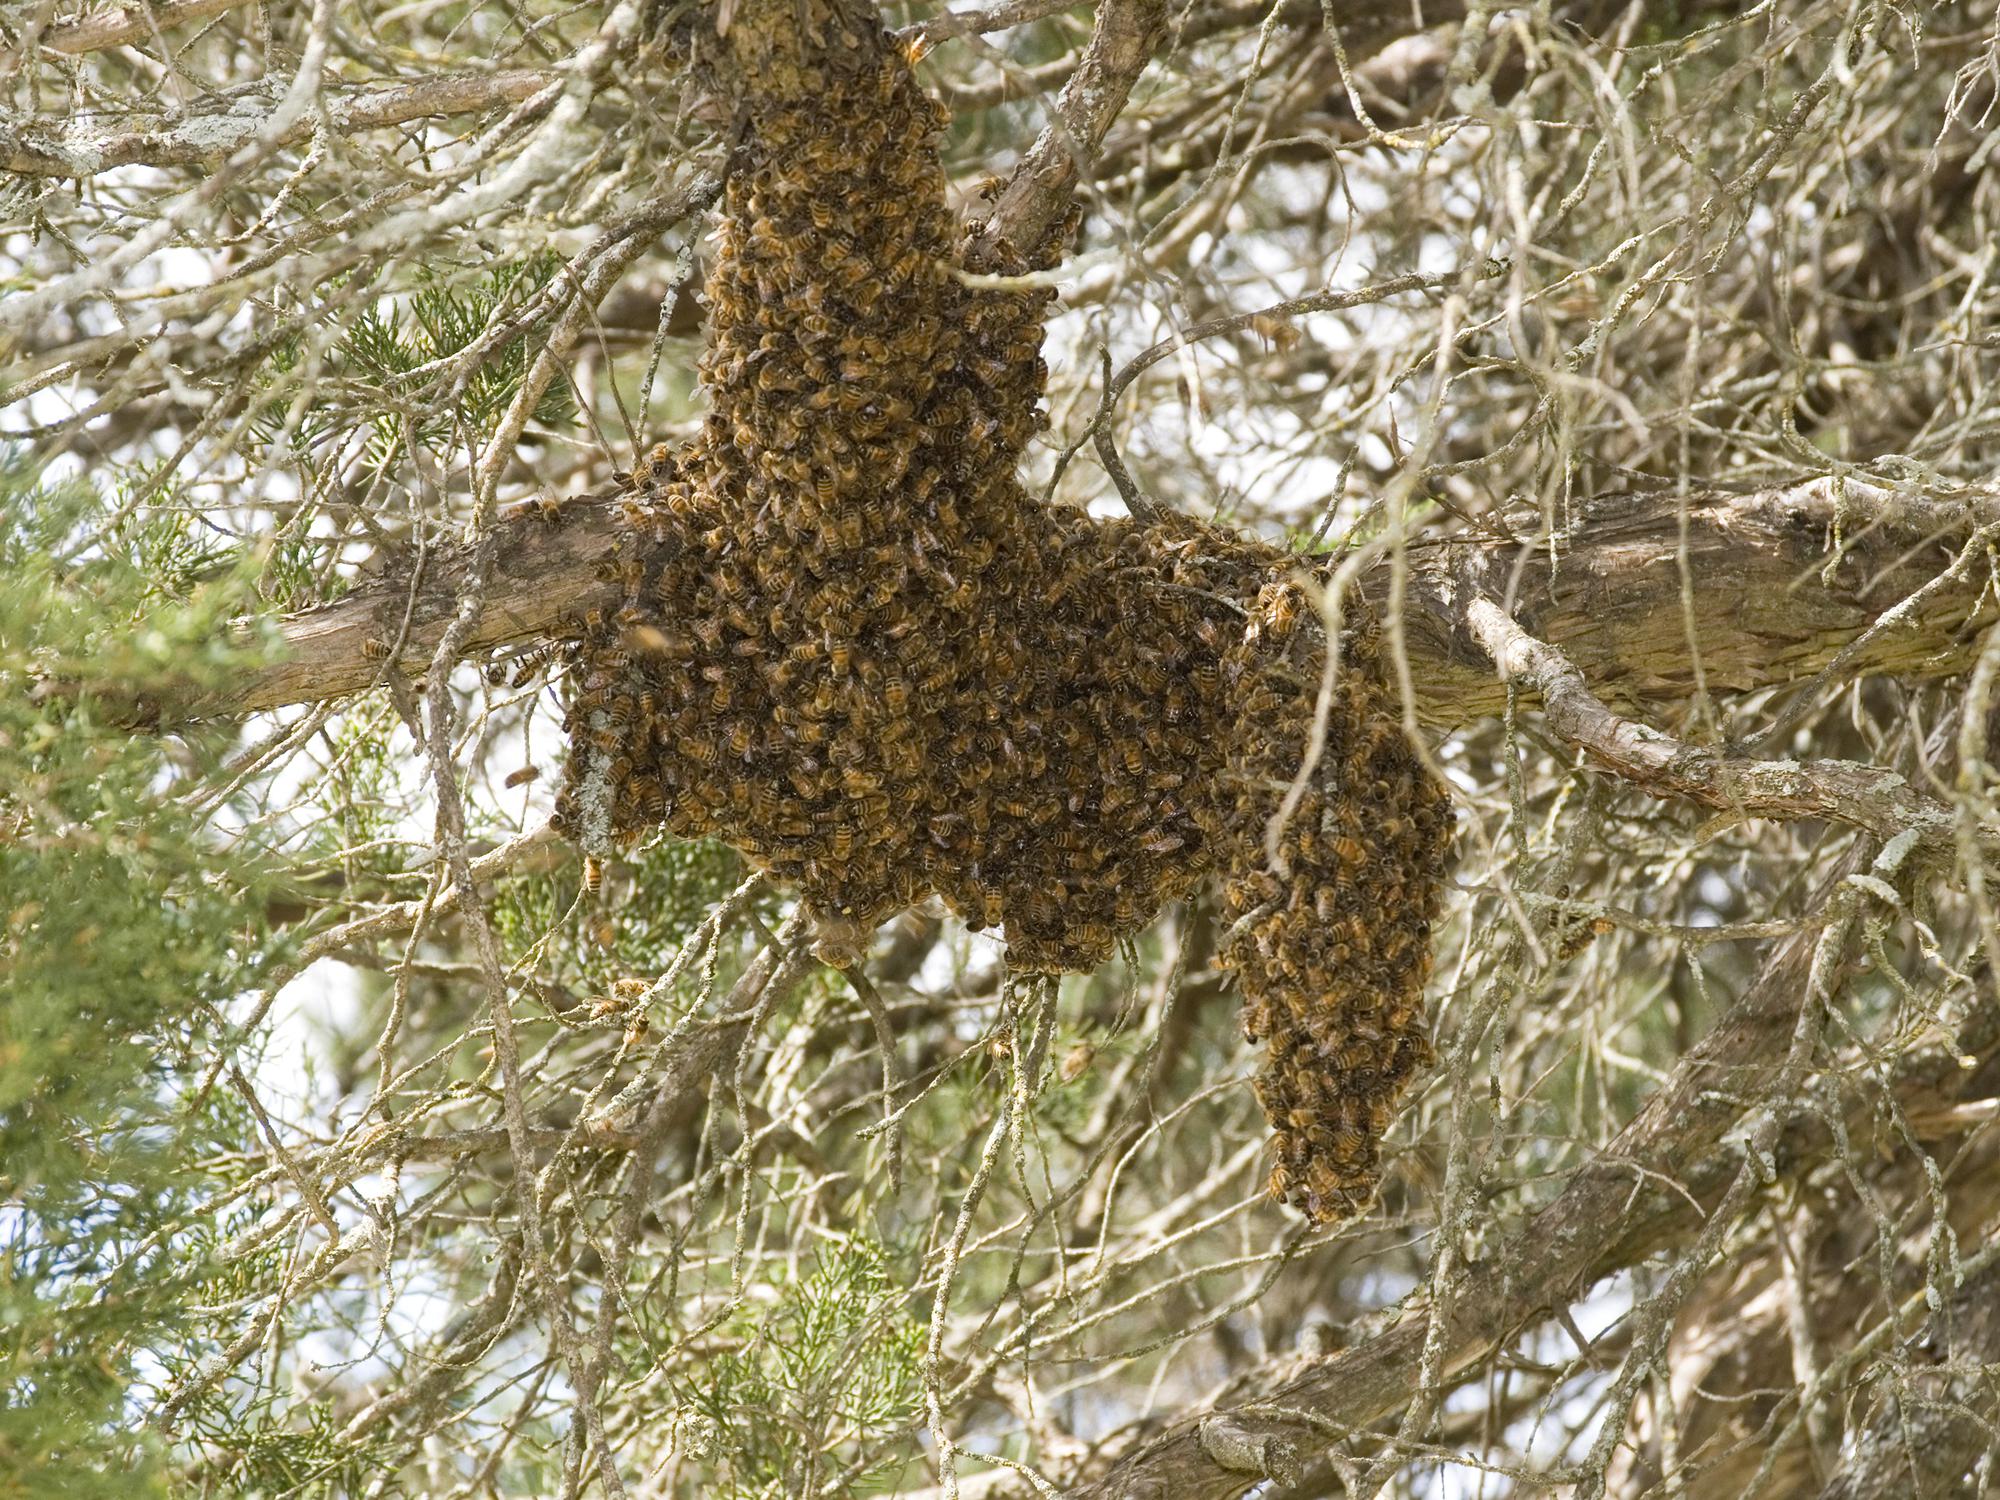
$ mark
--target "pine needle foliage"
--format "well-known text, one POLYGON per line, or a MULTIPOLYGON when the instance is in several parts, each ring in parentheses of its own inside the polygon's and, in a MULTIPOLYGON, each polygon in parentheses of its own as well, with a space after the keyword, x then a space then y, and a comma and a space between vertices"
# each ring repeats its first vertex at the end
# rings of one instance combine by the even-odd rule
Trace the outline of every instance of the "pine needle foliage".
POLYGON ((190 1088, 224 1028, 217 1003, 248 988, 284 952, 259 916, 270 862, 254 829, 224 841, 187 807, 222 774, 214 737, 195 734, 170 745, 105 719, 93 694, 170 677, 213 681, 259 650, 253 638, 231 645, 222 628, 255 603, 218 548, 192 537, 177 515, 104 525, 120 502, 80 481, 47 483, 17 453, 0 460, 0 995, 0 1418, 0 1494, 105 1496, 164 1491, 164 1435, 141 1425, 137 1393, 159 1374, 161 1351, 185 1329, 187 1304, 227 1271, 200 1228, 207 1189, 187 1165, 251 1147, 251 1121, 232 1093, 190 1088), (53 675, 83 692, 39 693, 53 675))

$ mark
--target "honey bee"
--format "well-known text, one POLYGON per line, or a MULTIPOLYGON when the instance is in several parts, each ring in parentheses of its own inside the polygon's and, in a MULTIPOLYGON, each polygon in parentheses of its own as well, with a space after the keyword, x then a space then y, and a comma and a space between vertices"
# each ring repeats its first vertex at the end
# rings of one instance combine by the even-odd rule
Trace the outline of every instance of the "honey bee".
POLYGON ((364 659, 375 661, 386 660, 391 653, 390 644, 380 639, 372 636, 364 639, 361 644, 361 653, 364 659))

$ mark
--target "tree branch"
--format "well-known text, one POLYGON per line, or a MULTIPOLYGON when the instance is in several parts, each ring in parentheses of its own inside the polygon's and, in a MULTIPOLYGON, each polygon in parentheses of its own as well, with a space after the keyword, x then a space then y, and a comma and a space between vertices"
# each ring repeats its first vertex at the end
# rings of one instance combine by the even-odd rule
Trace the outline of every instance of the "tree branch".
MULTIPOLYGON (((1844 496, 1816 481, 1780 489, 1689 498, 1687 551, 1702 669, 1710 691, 1755 691, 1808 679, 1839 656, 1850 675, 1893 674, 1911 681, 1946 676, 1969 667, 1976 628, 1992 618, 1979 569, 1962 569, 1942 587, 1934 586, 1963 545, 2000 506, 2000 491, 1977 492, 1947 506, 1850 483, 1844 496), (1916 604, 1877 628, 1897 605, 1921 593, 1916 604)), ((1679 529, 1672 497, 1627 493, 1586 502, 1558 551, 1544 544, 1462 539, 1420 548, 1403 614, 1420 721, 1449 730, 1501 711, 1506 691, 1468 619, 1469 577, 1491 598, 1503 579, 1512 618, 1588 676, 1595 699, 1626 706, 1685 704, 1693 683, 1677 560, 1679 529)), ((464 566, 463 556, 435 554, 418 582, 386 580, 282 622, 283 656, 206 693, 155 685, 128 716, 144 721, 257 712, 345 696, 376 683, 384 667, 367 642, 392 642, 407 602, 412 620, 397 663, 408 675, 423 673, 450 614, 464 566)), ((592 607, 616 607, 619 587, 601 576, 612 554, 614 488, 569 500, 553 525, 527 515, 507 519, 488 598, 466 644, 472 653, 563 636, 592 607)), ((1387 600, 1391 569, 1382 566, 1363 585, 1378 608, 1387 600)))
POLYGON ((902 28, 897 35, 905 41, 930 46, 956 37, 989 33, 1029 23, 1074 7, 1078 0, 1003 0, 980 10, 946 11, 935 17, 902 28))
MULTIPOLYGON (((259 135, 284 90, 267 80, 222 95, 206 110, 185 114, 158 128, 98 134, 85 119, 68 119, 52 134, 20 129, 0 150, 0 169, 30 176, 78 178, 133 164, 157 167, 215 166, 259 135)), ((554 73, 533 69, 513 69, 489 74, 468 73, 419 79, 389 86, 330 91, 325 100, 328 120, 342 134, 406 123, 411 120, 481 112, 531 98, 560 82, 554 73)), ((284 146, 309 137, 319 126, 319 116, 308 113, 278 135, 271 145, 284 146)))
POLYGON ((1101 0, 1093 36, 1076 71, 1057 102, 1056 117, 1045 127, 1015 170, 982 231, 968 252, 968 265, 983 270, 1003 240, 1024 251, 1037 249, 1068 214, 1080 172, 1095 160, 1105 136, 1123 108, 1132 89, 1166 33, 1167 8, 1163 0, 1101 0))
POLYGON ((1541 698, 1547 724, 1558 739, 1582 749, 1628 782, 1661 796, 1675 796, 1748 817, 1827 818, 1863 829, 1886 841, 1912 830, 1927 844, 1948 841, 1956 822, 1946 805, 1911 788, 1904 778, 1889 769, 1851 761, 1760 760, 1690 745, 1612 712, 1591 693, 1582 674, 1562 652, 1528 634, 1497 602, 1475 595, 1466 605, 1469 628, 1507 679, 1526 682, 1541 698))
MULTIPOLYGON (((78 55, 135 42, 172 28, 208 18, 245 4, 248 0, 165 0, 156 4, 115 4, 47 29, 31 43, 44 51, 78 55)), ((0 63, 12 64, 25 49, 0 50, 0 63)))

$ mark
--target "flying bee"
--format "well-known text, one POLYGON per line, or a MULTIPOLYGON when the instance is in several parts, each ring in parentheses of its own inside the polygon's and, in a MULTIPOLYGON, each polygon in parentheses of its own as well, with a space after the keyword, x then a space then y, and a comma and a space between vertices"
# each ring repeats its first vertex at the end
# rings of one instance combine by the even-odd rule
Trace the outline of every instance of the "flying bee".
POLYGON ((596 856, 586 855, 583 864, 583 886, 586 892, 594 896, 601 892, 603 884, 603 867, 601 862, 596 856))
POLYGON ((361 644, 361 653, 364 659, 375 661, 387 660, 391 653, 390 644, 380 639, 372 636, 364 639, 361 644))
POLYGON ((528 765, 517 769, 509 774, 503 781, 503 786, 509 789, 530 783, 538 778, 541 773, 538 767, 528 765))

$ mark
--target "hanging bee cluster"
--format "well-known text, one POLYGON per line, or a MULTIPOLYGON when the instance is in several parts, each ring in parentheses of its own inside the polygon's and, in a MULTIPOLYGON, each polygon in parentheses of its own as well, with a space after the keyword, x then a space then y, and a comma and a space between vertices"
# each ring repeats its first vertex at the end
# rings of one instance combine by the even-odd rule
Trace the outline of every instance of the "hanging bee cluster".
MULTIPOLYGON (((649 829, 724 839, 802 893, 827 963, 855 963, 875 925, 934 891, 975 927, 1004 927, 1011 965, 1027 971, 1084 971, 1224 861, 1234 903, 1271 910, 1236 947, 1256 1034, 1273 1040, 1263 1095, 1282 1142, 1273 1189, 1321 1218, 1345 1208, 1387 1116, 1353 1100, 1392 1098, 1421 1060, 1422 951, 1332 933, 1389 920, 1412 932, 1431 918, 1439 864, 1421 838, 1379 840, 1371 880, 1392 860, 1411 910, 1374 912, 1336 850, 1374 816, 1399 817, 1438 843, 1445 820, 1404 743, 1376 742, 1378 688, 1347 674, 1337 741, 1396 802, 1343 795, 1357 771, 1326 756, 1308 801, 1329 832, 1287 832, 1290 879, 1260 872, 1266 782, 1304 743, 1291 671, 1310 631, 1247 630, 1299 560, 1186 520, 1100 522, 1033 503, 1015 478, 1020 453, 1041 421, 1043 290, 967 286, 955 272, 969 256, 947 206, 935 137, 944 119, 874 20, 819 50, 813 67, 764 65, 741 80, 742 135, 726 185, 702 374, 713 404, 701 433, 682 450, 657 449, 636 467, 613 565, 623 602, 574 622, 569 766, 557 823, 596 856, 649 829), (1300 1076, 1363 1055, 1352 1086, 1300 1076), (1352 1119, 1367 1124, 1366 1146, 1344 1154, 1352 1119)), ((1020 272, 1056 258, 1062 234, 1043 245, 982 251, 981 271, 1020 272)))
POLYGON ((1452 815, 1448 798, 1421 764, 1381 688, 1378 639, 1371 620, 1341 635, 1339 666, 1322 713, 1324 640, 1300 623, 1309 606, 1296 582, 1275 581, 1262 588, 1224 671, 1238 686, 1226 781, 1236 800, 1224 817, 1240 834, 1230 847, 1222 894, 1229 935, 1222 957, 1241 975, 1246 1036, 1269 1044, 1256 1089, 1275 1134, 1270 1190, 1320 1220, 1365 1210, 1379 1179, 1379 1143, 1414 1075, 1433 1061, 1423 1008, 1423 989, 1451 843, 1452 815))

